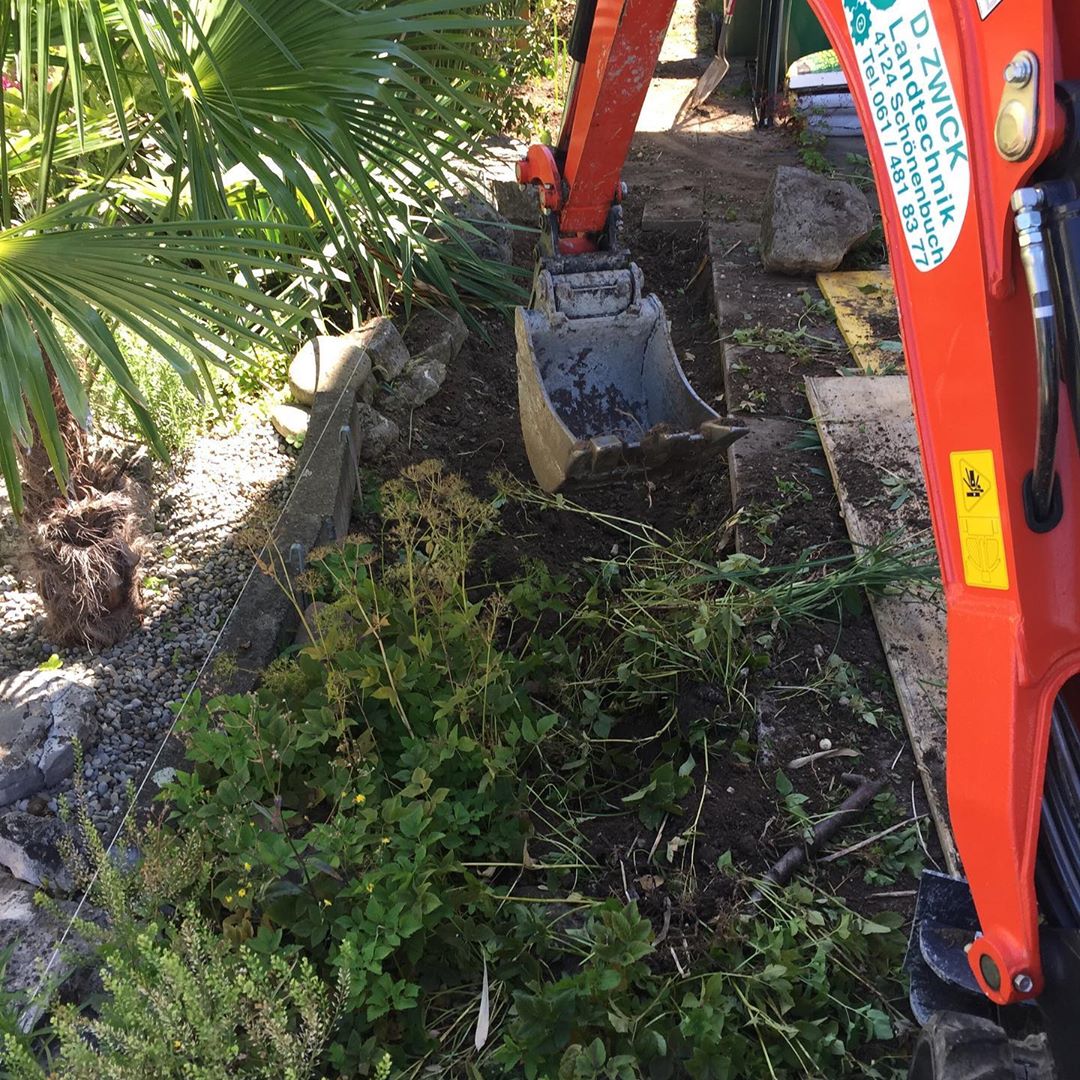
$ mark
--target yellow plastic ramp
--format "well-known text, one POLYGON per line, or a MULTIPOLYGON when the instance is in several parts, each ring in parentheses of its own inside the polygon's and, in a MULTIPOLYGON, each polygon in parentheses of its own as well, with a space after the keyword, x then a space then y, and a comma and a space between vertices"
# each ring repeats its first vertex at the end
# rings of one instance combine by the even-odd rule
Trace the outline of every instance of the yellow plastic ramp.
POLYGON ((890 270, 886 269, 879 270, 834 272, 818 274, 817 281, 820 290, 835 312, 837 326, 857 363, 868 374, 903 373, 904 367, 895 296, 890 270))

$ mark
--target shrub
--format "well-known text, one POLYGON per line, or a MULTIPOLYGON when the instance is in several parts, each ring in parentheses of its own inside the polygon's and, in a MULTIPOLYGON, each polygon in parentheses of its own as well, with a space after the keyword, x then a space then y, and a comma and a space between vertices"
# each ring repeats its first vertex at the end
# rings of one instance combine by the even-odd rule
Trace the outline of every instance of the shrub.
MULTIPOLYGON (((579 832, 582 822, 619 814, 678 820, 695 762, 685 744, 706 740, 705 725, 666 739, 647 768, 604 730, 668 677, 672 659, 716 654, 729 664, 724 633, 737 654, 759 635, 758 618, 774 625, 781 597, 817 612, 838 595, 814 576, 806 590, 742 583, 748 569, 729 568, 722 608, 696 565, 653 551, 639 578, 625 565, 620 586, 605 564, 576 607, 545 567, 531 566, 507 589, 471 588, 466 579, 478 539, 497 526, 495 505, 472 496, 459 479, 428 463, 382 489, 383 537, 317 553, 300 586, 323 603, 310 629, 313 643, 274 665, 259 693, 199 701, 180 720, 193 770, 171 784, 172 827, 132 873, 119 872, 94 845, 80 867, 105 866, 96 894, 114 917, 104 951, 107 996, 94 1017, 60 1010, 62 1058, 105 1077, 114 1053, 142 1047, 153 1076, 195 1076, 212 1054, 240 1069, 330 1069, 334 1075, 583 1078, 798 1076, 891 1077, 895 979, 903 944, 893 915, 867 920, 801 884, 741 902, 733 879, 716 920, 665 943, 638 907, 615 897, 579 832), (629 644, 611 634, 646 593, 666 596, 665 616, 629 644), (203 999, 182 1037, 166 1035, 186 994, 203 999), (282 1038, 261 1056, 250 1046, 268 1015, 282 1038), (595 681, 612 716, 585 713, 586 678, 595 681), (706 627, 708 649, 687 650, 696 626, 706 627), (197 871, 163 872, 190 863, 193 852, 203 857, 197 871), (268 999, 252 982, 279 987, 268 999)), ((669 896, 693 909, 693 871, 679 883, 672 863, 669 896)), ((688 820, 680 835, 690 845, 695 827, 688 820)))
MULTIPOLYGON (((130 946, 105 948, 101 972, 104 994, 92 1015, 85 1015, 74 1005, 60 1006, 52 1017, 58 1055, 54 1076, 70 1080, 132 1080, 178 1076, 199 1080, 238 1076, 258 1080, 304 1080, 315 1075, 349 986, 343 972, 335 995, 328 991, 307 959, 286 960, 282 955, 265 957, 244 946, 235 947, 190 909, 178 926, 150 924, 141 929, 130 946)), ((13 1074, 17 1080, 45 1075, 31 1058, 21 1054, 13 1074)))

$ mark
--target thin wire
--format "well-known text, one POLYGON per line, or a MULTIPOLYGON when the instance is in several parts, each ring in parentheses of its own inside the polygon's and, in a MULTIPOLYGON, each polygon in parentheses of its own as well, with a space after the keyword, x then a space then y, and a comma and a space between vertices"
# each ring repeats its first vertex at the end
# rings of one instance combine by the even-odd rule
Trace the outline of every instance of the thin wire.
MULTIPOLYGON (((161 742, 147 768, 128 806, 104 852, 106 859, 110 856, 163 752, 219 645, 223 634, 238 606, 241 598, 259 568, 255 559, 199 670, 192 681, 161 742)), ((36 1002, 61 951, 92 891, 100 873, 100 864, 95 869, 72 914, 60 938, 55 944, 26 1010, 20 1020, 19 1027, 27 1035, 44 1011, 44 1005, 36 1002)), ((308 457, 313 458, 349 389, 362 359, 367 356, 367 349, 362 349, 334 406, 308 457)), ((302 472, 297 468, 293 486, 270 530, 272 537, 300 484, 302 472)), ((260 550, 260 555, 266 553, 271 544, 272 539, 260 550)), ((352 456, 352 442, 350 438, 348 445, 349 451, 352 456)))

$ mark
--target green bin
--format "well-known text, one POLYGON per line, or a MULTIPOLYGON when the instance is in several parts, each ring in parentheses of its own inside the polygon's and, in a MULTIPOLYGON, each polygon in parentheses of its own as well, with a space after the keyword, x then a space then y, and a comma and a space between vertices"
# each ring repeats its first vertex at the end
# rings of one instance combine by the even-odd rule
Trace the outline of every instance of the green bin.
MULTIPOLYGON (((830 44, 807 0, 789 0, 787 16, 787 32, 781 53, 783 71, 801 56, 830 48, 830 44)), ((761 0, 736 0, 735 14, 728 42, 728 56, 753 58, 757 55, 762 4, 761 0)))

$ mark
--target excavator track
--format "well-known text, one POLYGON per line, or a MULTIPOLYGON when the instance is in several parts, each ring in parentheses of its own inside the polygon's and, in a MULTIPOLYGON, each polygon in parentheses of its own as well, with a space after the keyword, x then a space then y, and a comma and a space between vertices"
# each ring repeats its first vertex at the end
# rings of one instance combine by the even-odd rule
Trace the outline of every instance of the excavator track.
POLYGON ((993 1021, 963 1013, 941 1012, 934 1015, 924 1027, 917 1041, 909 1074, 909 1080, 1058 1080, 1041 1039, 1011 1040, 1005 1031, 993 1021))
POLYGON ((1080 733, 1063 695, 1059 695, 1054 709, 1045 780, 1038 859, 1036 867, 1036 882, 1041 908, 1047 921, 1058 929, 1080 929, 1080 733))

